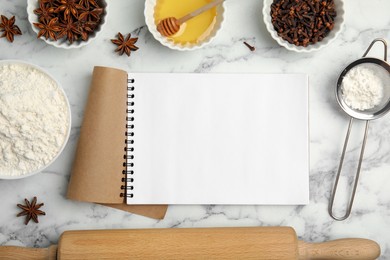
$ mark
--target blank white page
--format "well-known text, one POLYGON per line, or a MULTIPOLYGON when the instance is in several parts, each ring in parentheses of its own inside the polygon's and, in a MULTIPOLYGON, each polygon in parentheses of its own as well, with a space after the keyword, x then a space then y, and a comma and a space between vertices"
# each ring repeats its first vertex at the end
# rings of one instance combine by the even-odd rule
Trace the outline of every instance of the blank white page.
POLYGON ((134 159, 130 161, 135 165, 127 170, 135 172, 130 177, 134 180, 127 183, 134 188, 127 191, 134 196, 127 199, 127 204, 307 204, 309 200, 308 105, 308 75, 292 74, 177 74, 133 73, 128 76, 136 80, 133 84, 135 97, 130 100, 134 102, 134 135, 127 138, 135 142, 128 147, 134 147, 134 159))

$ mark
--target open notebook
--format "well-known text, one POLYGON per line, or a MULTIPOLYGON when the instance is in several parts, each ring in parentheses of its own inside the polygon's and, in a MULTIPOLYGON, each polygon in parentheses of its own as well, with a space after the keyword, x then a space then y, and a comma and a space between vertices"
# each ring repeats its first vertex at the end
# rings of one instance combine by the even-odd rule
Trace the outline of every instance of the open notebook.
POLYGON ((268 74, 163 74, 129 73, 127 157, 127 204, 304 204, 308 202, 308 171, 309 167, 308 154, 308 80, 306 75, 268 74))
POLYGON ((105 92, 92 109, 94 123, 85 131, 85 118, 80 136, 85 135, 84 142, 89 142, 88 148, 78 148, 68 196, 75 199, 105 203, 117 202, 120 192, 129 204, 307 204, 309 199, 308 77, 301 74, 242 74, 128 73, 115 69, 96 67, 93 75, 109 74, 96 81, 105 92), (115 80, 119 78, 127 78, 128 82, 115 80), (92 163, 88 158, 94 158, 92 163))

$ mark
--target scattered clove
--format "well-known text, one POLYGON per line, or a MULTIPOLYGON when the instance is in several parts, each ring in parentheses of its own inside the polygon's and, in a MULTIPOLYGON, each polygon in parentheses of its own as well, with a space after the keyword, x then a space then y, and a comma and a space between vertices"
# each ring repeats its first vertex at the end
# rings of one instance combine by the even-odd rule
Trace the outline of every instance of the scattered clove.
POLYGON ((279 36, 293 45, 306 47, 310 44, 314 44, 324 39, 334 27, 334 21, 337 14, 335 8, 334 0, 274 0, 271 6, 271 21, 279 36))
POLYGON ((249 50, 253 52, 254 50, 255 52, 255 48, 256 47, 252 46, 246 42, 242 42, 249 48, 249 50))

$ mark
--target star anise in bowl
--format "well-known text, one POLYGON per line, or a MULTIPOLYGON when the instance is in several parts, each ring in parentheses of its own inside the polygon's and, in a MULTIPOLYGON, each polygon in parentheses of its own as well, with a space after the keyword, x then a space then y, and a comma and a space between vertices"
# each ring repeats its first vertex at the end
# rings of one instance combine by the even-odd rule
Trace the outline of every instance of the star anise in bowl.
POLYGON ((28 18, 32 25, 33 29, 37 34, 38 38, 42 39, 49 44, 63 48, 77 48, 85 45, 95 38, 105 22, 107 11, 107 2, 103 0, 28 0, 28 18))

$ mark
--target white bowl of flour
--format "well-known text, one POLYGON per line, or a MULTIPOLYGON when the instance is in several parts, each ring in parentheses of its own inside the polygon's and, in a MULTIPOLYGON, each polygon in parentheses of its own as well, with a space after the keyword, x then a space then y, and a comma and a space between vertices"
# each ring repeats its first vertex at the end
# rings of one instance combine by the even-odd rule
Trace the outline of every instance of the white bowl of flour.
POLYGON ((71 125, 71 115, 69 102, 63 90, 57 81, 41 68, 35 65, 20 61, 8 60, 0 61, 0 179, 17 179, 27 177, 42 171, 52 163, 62 152, 69 138, 71 125))

